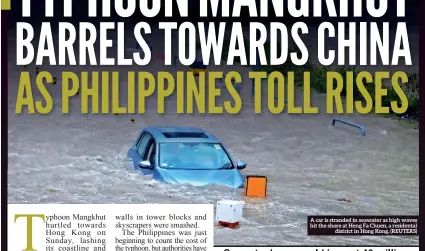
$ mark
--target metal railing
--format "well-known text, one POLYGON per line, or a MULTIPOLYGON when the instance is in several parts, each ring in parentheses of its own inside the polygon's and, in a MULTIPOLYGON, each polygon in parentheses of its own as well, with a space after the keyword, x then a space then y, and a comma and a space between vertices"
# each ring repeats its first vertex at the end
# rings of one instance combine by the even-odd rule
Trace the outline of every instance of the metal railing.
POLYGON ((360 125, 353 122, 344 120, 342 119, 334 118, 332 122, 332 126, 335 126, 336 122, 339 122, 353 127, 357 128, 361 130, 361 135, 364 136, 366 135, 366 132, 364 127, 360 125))

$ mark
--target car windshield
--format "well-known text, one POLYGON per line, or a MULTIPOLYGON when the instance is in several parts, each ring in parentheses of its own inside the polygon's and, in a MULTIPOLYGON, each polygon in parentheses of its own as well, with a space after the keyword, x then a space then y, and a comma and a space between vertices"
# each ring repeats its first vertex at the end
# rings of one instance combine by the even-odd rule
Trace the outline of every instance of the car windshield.
POLYGON ((221 144, 207 143, 160 143, 159 160, 159 166, 166 169, 207 170, 228 169, 232 169, 233 165, 229 157, 223 148, 221 144))

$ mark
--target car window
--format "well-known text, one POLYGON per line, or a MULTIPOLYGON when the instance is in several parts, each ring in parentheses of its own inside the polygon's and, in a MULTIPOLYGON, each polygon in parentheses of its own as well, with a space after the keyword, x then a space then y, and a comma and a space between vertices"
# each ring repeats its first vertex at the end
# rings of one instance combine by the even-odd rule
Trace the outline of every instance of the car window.
POLYGON ((232 169, 234 167, 228 155, 221 144, 207 143, 161 143, 159 153, 159 165, 161 168, 172 169, 186 169, 184 170, 195 169, 215 170, 222 169, 232 169))
POLYGON ((152 136, 150 134, 146 133, 144 133, 141 137, 138 143, 137 150, 138 154, 142 157, 144 154, 148 144, 152 138, 152 136))
POLYGON ((152 139, 149 143, 148 150, 145 154, 143 158, 143 160, 149 160, 149 162, 153 165, 155 164, 155 160, 156 146, 156 142, 152 139))

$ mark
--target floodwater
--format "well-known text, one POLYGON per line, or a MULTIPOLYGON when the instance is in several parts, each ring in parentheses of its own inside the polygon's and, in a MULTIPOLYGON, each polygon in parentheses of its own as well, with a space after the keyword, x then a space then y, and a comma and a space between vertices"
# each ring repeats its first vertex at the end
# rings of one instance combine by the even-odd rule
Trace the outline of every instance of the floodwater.
MULTIPOLYGON (((61 80, 57 85, 48 87, 54 98, 54 111, 48 115, 14 114, 20 68, 15 65, 14 39, 12 35, 11 42, 9 73, 9 164, 8 203, 210 203, 215 204, 219 199, 245 200, 244 218, 239 229, 215 229, 214 244, 222 245, 419 245, 418 237, 383 236, 353 237, 321 237, 307 236, 307 215, 419 215, 418 173, 419 169, 418 132, 413 126, 393 119, 375 115, 332 115, 325 112, 326 98, 324 94, 312 93, 312 105, 319 107, 320 114, 309 115, 299 114, 286 114, 274 115, 266 111, 267 107, 265 101, 263 114, 254 114, 248 77, 248 68, 239 66, 231 68, 241 73, 245 80, 242 95, 244 104, 242 112, 236 115, 176 114, 175 97, 167 98, 166 115, 156 115, 156 97, 147 100, 148 113, 139 115, 83 115, 79 112, 81 101, 79 96, 71 99, 70 114, 61 114, 61 80), (218 186, 196 187, 188 185, 172 185, 159 183, 141 175, 125 165, 127 151, 142 128, 154 125, 184 125, 204 128, 220 138, 235 157, 247 162, 248 166, 242 173, 250 175, 264 175, 268 177, 268 197, 264 199, 247 199, 242 196, 242 191, 218 186), (339 124, 331 126, 333 117, 340 117, 363 125, 366 129, 366 137, 361 136, 359 130, 339 124), (137 122, 133 125, 128 122, 132 117, 137 122), (341 197, 353 202, 340 202, 341 197)), ((42 66, 41 70, 51 71, 56 77, 60 71, 115 70, 121 71, 120 80, 125 84, 127 71, 134 70, 158 72, 163 61, 154 60, 161 52, 163 38, 154 32, 154 52, 152 65, 144 67, 56 67, 42 66)), ((126 104, 126 84, 120 89, 121 106, 126 104)), ((303 104, 302 90, 297 90, 296 103, 299 107, 303 104)), ((218 105, 224 100, 229 100, 229 96, 224 89, 218 105)), ((167 67, 168 71, 185 70, 183 66, 167 67)), ((217 70, 229 71, 230 67, 211 67, 217 70)), ((266 99, 267 91, 264 87, 262 100, 266 99)), ((126 46, 133 47, 134 42, 129 41, 126 46)), ((28 70, 35 72, 34 64, 28 70)))

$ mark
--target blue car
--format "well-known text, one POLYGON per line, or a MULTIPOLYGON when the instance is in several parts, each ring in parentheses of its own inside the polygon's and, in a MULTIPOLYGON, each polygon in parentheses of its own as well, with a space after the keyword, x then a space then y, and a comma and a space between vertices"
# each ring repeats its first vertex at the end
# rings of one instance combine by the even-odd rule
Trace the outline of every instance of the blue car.
POLYGON ((152 175, 153 179, 166 183, 177 184, 190 184, 196 186, 201 186, 211 184, 216 184, 223 185, 234 188, 244 188, 244 178, 240 171, 246 167, 246 163, 239 161, 235 161, 231 156, 229 152, 218 138, 202 129, 189 127, 150 127, 142 130, 135 143, 128 151, 127 157, 131 162, 134 168, 141 171, 145 175, 152 175))

